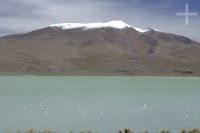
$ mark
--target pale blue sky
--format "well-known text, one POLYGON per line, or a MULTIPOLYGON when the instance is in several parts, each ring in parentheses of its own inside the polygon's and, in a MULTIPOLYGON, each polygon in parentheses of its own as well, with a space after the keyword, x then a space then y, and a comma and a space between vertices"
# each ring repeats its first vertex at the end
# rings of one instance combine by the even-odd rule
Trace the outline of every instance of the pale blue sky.
POLYGON ((135 26, 141 28, 153 28, 158 29, 162 31, 167 32, 183 35, 191 38, 195 40, 200 41, 200 0, 134 0, 0 0, 0 36, 10 34, 17 33, 26 32, 46 26, 54 23, 73 22, 89 23, 90 22, 105 22, 113 20, 122 20, 130 25, 135 26), (185 18, 176 16, 176 12, 184 12, 185 8, 185 3, 189 3, 189 11, 199 13, 197 17, 190 17, 188 26, 185 25, 185 18))

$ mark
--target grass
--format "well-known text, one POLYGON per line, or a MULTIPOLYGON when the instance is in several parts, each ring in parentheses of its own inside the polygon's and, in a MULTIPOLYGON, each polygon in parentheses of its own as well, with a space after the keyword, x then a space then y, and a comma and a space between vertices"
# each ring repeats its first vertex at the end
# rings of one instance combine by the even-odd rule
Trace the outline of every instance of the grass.
MULTIPOLYGON (((25 131, 20 131, 20 130, 15 132, 16 133, 63 133, 61 132, 51 131, 45 130, 47 131, 36 131, 32 129, 31 130, 25 131)), ((120 130, 116 133, 148 133, 148 131, 140 132, 135 132, 129 129, 123 129, 125 130, 120 130)), ((179 132, 177 133, 200 133, 200 129, 184 130, 186 129, 182 130, 179 132)), ((172 133, 168 130, 161 130, 160 133, 172 133)), ((78 132, 81 133, 94 133, 90 131, 80 131, 82 132, 78 132)), ((7 131, 7 132, 4 133, 13 133, 13 132, 7 131)), ((68 133, 75 133, 77 132, 73 132, 71 131, 68 133)), ((114 132, 109 132, 112 133, 114 132)), ((96 131, 95 133, 97 133, 96 131)), ((157 131, 156 133, 158 133, 157 131)))

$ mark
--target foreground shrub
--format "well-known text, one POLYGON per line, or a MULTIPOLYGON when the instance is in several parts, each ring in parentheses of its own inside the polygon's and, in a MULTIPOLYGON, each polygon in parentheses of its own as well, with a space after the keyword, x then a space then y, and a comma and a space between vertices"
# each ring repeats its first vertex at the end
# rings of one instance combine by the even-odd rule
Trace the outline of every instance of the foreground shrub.
MULTIPOLYGON (((20 131, 20 130, 15 132, 16 133, 60 133, 62 132, 48 131, 49 130, 46 131, 38 132, 32 129, 27 131, 23 132, 25 131, 20 131)), ((194 128, 196 129, 190 130, 185 130, 185 129, 180 131, 179 133, 200 133, 200 129, 194 128)), ((130 130, 132 129, 123 129, 125 130, 120 130, 116 133, 135 133, 132 131, 130 130)), ((172 133, 168 130, 161 130, 160 133, 172 133)), ((81 133, 94 133, 90 131, 80 131, 82 132, 78 132, 81 133)), ((135 132, 136 133, 148 133, 148 131, 144 131, 146 132, 135 132)), ((7 131, 7 132, 4 133, 13 133, 13 132, 7 131)), ((68 133, 75 133, 77 132, 73 132, 71 131, 68 133)), ((97 133, 96 131, 95 133, 97 133)))

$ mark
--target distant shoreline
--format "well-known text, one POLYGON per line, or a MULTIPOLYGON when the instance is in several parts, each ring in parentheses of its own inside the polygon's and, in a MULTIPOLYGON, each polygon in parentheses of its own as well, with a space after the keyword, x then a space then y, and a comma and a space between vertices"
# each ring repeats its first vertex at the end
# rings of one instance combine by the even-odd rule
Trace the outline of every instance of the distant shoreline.
POLYGON ((189 76, 185 75, 183 76, 177 75, 173 76, 169 75, 161 75, 163 76, 159 75, 151 76, 150 75, 140 76, 141 75, 137 76, 126 76, 116 75, 118 76, 114 75, 10 75, 12 74, 8 75, 1 75, 0 73, 0 77, 56 77, 54 78, 59 77, 67 78, 86 77, 91 77, 106 78, 114 78, 112 77, 121 78, 125 77, 128 78, 126 77, 131 78, 155 78, 153 77, 158 78, 200 78, 200 75, 193 75, 189 76))

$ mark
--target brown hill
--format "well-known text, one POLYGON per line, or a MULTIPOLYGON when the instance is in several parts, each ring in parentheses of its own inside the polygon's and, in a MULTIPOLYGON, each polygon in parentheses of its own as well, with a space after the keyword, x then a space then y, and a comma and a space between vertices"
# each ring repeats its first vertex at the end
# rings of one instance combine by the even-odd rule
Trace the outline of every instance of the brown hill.
POLYGON ((38 30, 23 34, 13 35, 7 36, 0 38, 0 75, 149 75, 153 76, 158 75, 171 75, 175 76, 182 75, 200 75, 200 45, 186 37, 160 32, 152 29, 146 32, 142 33, 131 27, 120 29, 110 27, 100 28, 95 28, 86 30, 81 28, 70 29, 64 30, 59 27, 47 27, 38 30))

